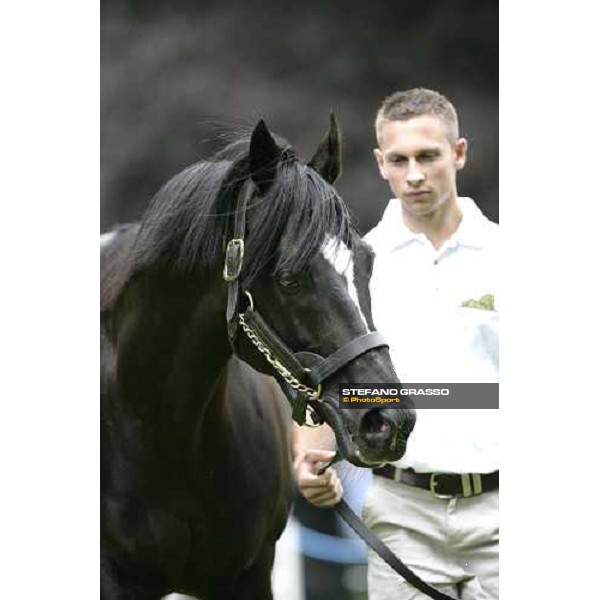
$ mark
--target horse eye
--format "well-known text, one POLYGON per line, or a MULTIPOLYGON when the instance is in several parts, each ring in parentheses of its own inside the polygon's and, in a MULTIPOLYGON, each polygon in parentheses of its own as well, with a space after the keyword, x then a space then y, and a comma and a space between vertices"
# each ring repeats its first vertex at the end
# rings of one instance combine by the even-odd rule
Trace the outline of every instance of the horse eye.
POLYGON ((288 288, 297 288, 299 285, 299 281, 290 276, 283 276, 278 279, 278 284, 283 287, 288 288))

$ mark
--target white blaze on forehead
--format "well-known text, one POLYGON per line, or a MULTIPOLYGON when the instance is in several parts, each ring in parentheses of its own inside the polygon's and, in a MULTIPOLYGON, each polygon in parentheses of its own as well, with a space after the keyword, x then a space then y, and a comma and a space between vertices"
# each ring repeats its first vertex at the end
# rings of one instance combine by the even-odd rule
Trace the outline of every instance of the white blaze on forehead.
POLYGON ((114 232, 110 232, 103 234, 100 235, 100 243, 101 247, 108 246, 106 245, 110 244, 113 239, 116 235, 116 232, 112 231, 114 232))
POLYGON ((369 330, 367 321, 360 307, 357 290, 354 281, 354 267, 352 253, 346 244, 340 240, 328 236, 321 249, 324 258, 333 266, 337 273, 341 275, 345 278, 349 295, 354 303, 363 322, 368 332, 369 330))

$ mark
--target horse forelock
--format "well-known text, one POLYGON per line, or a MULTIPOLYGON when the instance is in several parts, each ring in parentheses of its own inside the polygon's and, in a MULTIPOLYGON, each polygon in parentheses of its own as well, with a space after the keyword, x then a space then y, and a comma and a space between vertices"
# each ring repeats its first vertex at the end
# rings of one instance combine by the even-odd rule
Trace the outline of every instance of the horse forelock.
POLYGON ((304 269, 318 253, 326 239, 333 238, 350 243, 352 230, 348 210, 335 190, 310 168, 294 160, 279 164, 277 176, 267 194, 260 198, 249 211, 250 226, 247 243, 249 257, 245 277, 250 281, 260 272, 266 269, 273 274, 296 273, 304 269))
MULTIPOLYGON (((246 193, 248 186, 254 186, 249 166, 248 139, 243 137, 209 159, 193 164, 167 182, 155 196, 143 220, 134 255, 134 269, 167 263, 181 272, 190 272, 202 267, 221 268, 225 245, 232 234, 234 216, 240 194, 246 193)), ((347 208, 333 187, 322 179, 313 169, 299 162, 289 146, 282 145, 280 160, 274 171, 272 184, 264 194, 255 193, 246 208, 248 225, 245 243, 244 281, 251 282, 261 271, 268 270, 274 274, 300 271, 312 260, 328 237, 342 240, 350 245, 353 230, 347 208)))

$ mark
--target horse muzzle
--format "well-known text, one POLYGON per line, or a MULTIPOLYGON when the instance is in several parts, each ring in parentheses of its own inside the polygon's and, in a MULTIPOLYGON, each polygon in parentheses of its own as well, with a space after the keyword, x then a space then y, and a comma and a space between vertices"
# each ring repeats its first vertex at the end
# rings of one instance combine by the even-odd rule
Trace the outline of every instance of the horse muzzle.
POLYGON ((321 401, 313 403, 313 408, 319 417, 331 426, 335 434, 341 456, 356 466, 368 468, 382 464, 399 460, 404 455, 408 437, 414 426, 416 419, 415 411, 411 409, 391 409, 384 407, 374 407, 366 410, 340 409, 338 399, 326 394, 321 401))

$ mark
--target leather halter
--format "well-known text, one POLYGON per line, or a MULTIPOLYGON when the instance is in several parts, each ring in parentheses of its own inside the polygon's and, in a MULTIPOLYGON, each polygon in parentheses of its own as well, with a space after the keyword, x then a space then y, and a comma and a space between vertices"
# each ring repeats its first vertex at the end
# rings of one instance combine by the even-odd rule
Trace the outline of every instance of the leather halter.
POLYGON ((256 187, 254 183, 249 182, 244 192, 239 195, 235 214, 233 236, 228 242, 226 247, 223 277, 228 284, 227 316, 228 334, 233 351, 237 354, 238 341, 241 329, 261 354, 272 366, 280 383, 285 383, 282 388, 293 408, 293 417, 300 425, 304 424, 307 403, 321 401, 322 391, 322 383, 357 357, 373 349, 388 346, 381 333, 375 331, 364 334, 350 341, 325 358, 312 352, 293 352, 281 339, 266 322, 255 307, 253 299, 249 292, 244 290, 240 280, 244 259, 244 242, 247 204, 254 195, 256 187), (242 312, 242 299, 247 300, 244 310, 242 312), (290 388, 298 392, 295 396, 290 388))

